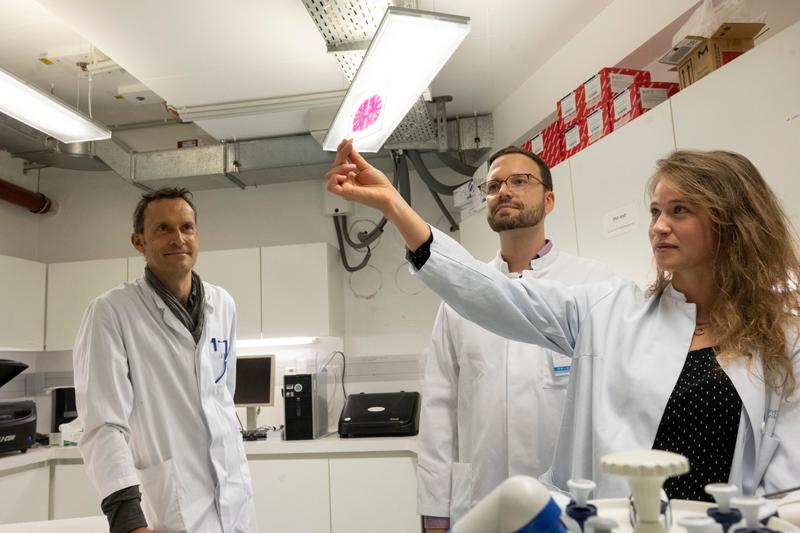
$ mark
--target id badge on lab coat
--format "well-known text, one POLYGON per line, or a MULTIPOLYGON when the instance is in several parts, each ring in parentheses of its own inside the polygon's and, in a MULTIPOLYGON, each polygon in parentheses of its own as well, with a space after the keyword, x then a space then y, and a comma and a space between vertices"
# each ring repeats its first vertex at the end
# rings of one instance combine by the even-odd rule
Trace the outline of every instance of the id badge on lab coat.
POLYGON ((567 386, 572 366, 572 362, 571 358, 557 353, 550 352, 548 355, 548 375, 546 381, 546 388, 562 388, 567 386))

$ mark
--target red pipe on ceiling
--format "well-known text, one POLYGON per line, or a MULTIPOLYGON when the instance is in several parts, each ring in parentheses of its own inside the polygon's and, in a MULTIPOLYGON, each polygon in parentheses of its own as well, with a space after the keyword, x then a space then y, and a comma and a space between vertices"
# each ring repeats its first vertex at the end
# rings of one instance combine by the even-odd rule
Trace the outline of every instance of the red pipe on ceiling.
POLYGON ((28 209, 31 213, 44 214, 50 211, 52 205, 51 201, 48 197, 41 193, 30 191, 11 182, 0 179, 0 199, 28 209))

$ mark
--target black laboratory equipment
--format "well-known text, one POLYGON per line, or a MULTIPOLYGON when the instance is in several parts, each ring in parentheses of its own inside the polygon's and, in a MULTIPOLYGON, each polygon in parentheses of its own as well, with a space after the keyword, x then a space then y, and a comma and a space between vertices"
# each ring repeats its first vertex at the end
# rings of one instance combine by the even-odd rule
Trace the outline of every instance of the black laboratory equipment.
POLYGON ((52 416, 51 433, 58 433, 60 425, 70 422, 78 417, 77 412, 74 387, 59 387, 52 390, 51 394, 52 398, 52 416))
MULTIPOLYGON (((0 453, 20 451, 24 453, 35 443, 37 414, 35 402, 31 400, 16 400, 14 401, 0 401, 0 453)), ((26 364, 19 362, 0 358, 0 388, 27 368, 26 364)))
POLYGON ((369 393, 352 394, 348 396, 339 420, 338 431, 340 437, 411 436, 417 434, 419 427, 420 397, 419 393, 402 391, 389 393, 369 393))
POLYGON ((284 374, 284 382, 285 440, 296 440, 315 439, 325 435, 327 431, 327 383, 325 379, 325 374, 284 374))

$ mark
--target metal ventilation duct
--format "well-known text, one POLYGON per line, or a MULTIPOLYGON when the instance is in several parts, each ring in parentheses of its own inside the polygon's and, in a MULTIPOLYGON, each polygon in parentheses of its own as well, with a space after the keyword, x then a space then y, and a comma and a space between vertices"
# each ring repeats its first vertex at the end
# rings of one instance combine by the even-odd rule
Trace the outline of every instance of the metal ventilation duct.
POLYGON ((0 114, 0 147, 15 156, 45 167, 55 167, 76 170, 91 171, 108 170, 110 168, 92 154, 90 142, 67 144, 62 143, 4 114, 0 114))
MULTIPOLYGON (((181 186, 197 190, 253 186, 307 180, 320 180, 332 163, 335 154, 322 151, 317 141, 309 134, 224 143, 203 147, 144 152, 135 152, 116 139, 73 145, 52 144, 45 135, 0 114, 0 149, 41 166, 81 170, 112 170, 130 184, 148 190, 166 186, 181 186)), ((442 168, 445 164, 454 169, 462 165, 474 165, 482 161, 493 144, 492 116, 487 115, 447 121, 445 126, 448 153, 440 153, 441 159, 430 154, 423 154, 427 168, 442 168)), ((392 173, 394 168, 389 152, 385 150, 366 158, 383 172, 392 173)))

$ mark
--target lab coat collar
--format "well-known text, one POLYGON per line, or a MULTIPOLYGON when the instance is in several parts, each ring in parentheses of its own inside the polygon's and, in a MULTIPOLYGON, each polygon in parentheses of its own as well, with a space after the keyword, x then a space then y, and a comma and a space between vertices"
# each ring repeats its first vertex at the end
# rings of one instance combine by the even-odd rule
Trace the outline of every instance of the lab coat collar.
MULTIPOLYGON (((162 299, 149 285, 144 277, 136 279, 136 284, 145 291, 159 309, 168 310, 168 308, 162 299)), ((204 285, 204 292, 205 302, 208 311, 214 311, 214 303, 209 290, 208 284, 200 280, 204 285)))
MULTIPOLYGON (((548 240, 551 244, 549 251, 543 256, 531 259, 529 265, 531 271, 540 270, 548 267, 555 262, 558 255, 558 251, 556 245, 548 240)), ((488 264, 508 276, 512 276, 513 274, 509 272, 508 264, 502 257, 499 249, 494 259, 488 264)))
POLYGON ((666 288, 665 287, 664 293, 668 295, 680 303, 686 303, 687 299, 685 295, 681 292, 674 288, 673 284, 670 282, 666 288))
MULTIPOLYGON (((163 321, 172 329, 179 334, 187 336, 194 341, 191 334, 186 328, 175 316, 155 290, 149 285, 144 277, 136 279, 136 283, 145 295, 145 298, 150 300, 157 310, 161 311, 163 321)), ((208 289, 208 284, 204 284, 204 290, 206 307, 205 311, 207 314, 213 312, 214 308, 213 300, 208 289)), ((204 327, 204 334, 206 328, 204 327)))

